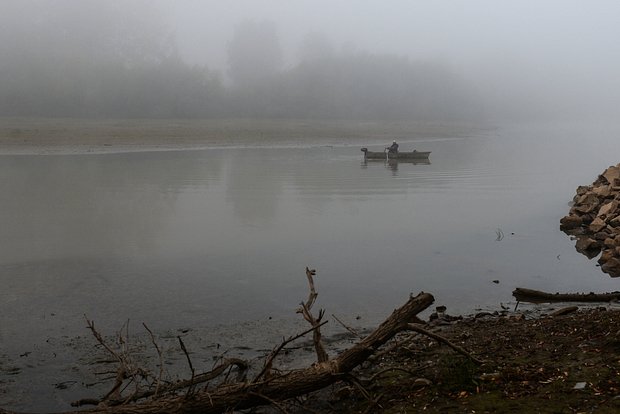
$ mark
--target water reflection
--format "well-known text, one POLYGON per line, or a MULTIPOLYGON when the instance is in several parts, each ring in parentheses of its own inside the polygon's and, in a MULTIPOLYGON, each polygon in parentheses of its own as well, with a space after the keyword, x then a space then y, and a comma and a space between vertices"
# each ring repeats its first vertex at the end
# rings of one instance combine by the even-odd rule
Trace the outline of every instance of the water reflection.
POLYGON ((397 160, 393 159, 387 160, 371 160, 364 158, 362 162, 362 168, 368 168, 369 164, 372 164, 376 165, 382 163, 386 169, 391 171, 393 176, 397 176, 399 164, 422 165, 430 165, 431 163, 429 159, 423 159, 415 160, 417 159, 407 160, 397 160))
MULTIPOLYGON (((410 290, 429 290, 452 308, 467 309, 508 299, 515 284, 542 290, 568 280, 574 286, 590 283, 582 281, 590 266, 567 253, 556 225, 576 184, 593 174, 587 169, 594 165, 597 174, 603 159, 581 155, 556 163, 558 141, 567 139, 567 131, 518 130, 447 140, 428 140, 423 146, 433 151, 433 162, 360 161, 359 147, 249 148, 92 156, 4 156, 0 165, 0 222, 4 236, 0 242, 0 278, 5 288, 0 293, 0 316, 4 335, 17 335, 24 325, 34 332, 49 322, 22 313, 20 309, 33 304, 42 314, 50 310, 80 319, 85 309, 111 323, 136 316, 156 319, 161 326, 177 326, 180 315, 187 324, 232 321, 262 315, 285 314, 298 303, 297 294, 306 290, 302 270, 308 264, 329 275, 320 279, 323 300, 336 312, 382 316, 410 290), (502 275, 509 279, 498 285, 486 283, 502 275), (498 227, 510 236, 496 242, 498 227), (88 300, 65 301, 65 297, 73 294, 88 300)), ((582 136, 571 130, 575 141, 582 136)), ((83 326, 74 320, 76 331, 83 326)), ((602 138, 598 148, 606 148, 602 138)))
POLYGON ((264 221, 272 221, 278 209, 279 197, 282 193, 283 183, 281 176, 286 174, 281 172, 285 167, 280 159, 271 152, 252 149, 254 150, 239 150, 226 174, 226 199, 232 206, 236 219, 240 220, 245 223, 254 224, 257 220, 264 221))
POLYGON ((0 219, 3 236, 0 240, 0 263, 46 259, 61 257, 99 257, 140 255, 153 249, 169 221, 167 217, 174 215, 177 198, 183 187, 191 187, 194 177, 201 177, 199 185, 204 186, 220 173, 219 159, 212 159, 208 163, 177 154, 125 154, 98 156, 4 156, 0 165, 0 201, 2 208, 0 219))
POLYGON ((359 147, 247 148, 92 156, 2 156, 0 166, 0 284, 0 339, 5 353, 19 354, 23 349, 61 335, 84 335, 83 313, 95 319, 106 332, 114 331, 129 318, 159 330, 193 327, 227 326, 254 319, 259 334, 262 321, 278 319, 285 336, 296 329, 285 329, 308 288, 303 271, 306 265, 318 268, 317 286, 321 305, 338 316, 370 326, 380 321, 411 292, 426 291, 434 293, 438 305, 447 305, 451 314, 510 301, 515 286, 545 291, 617 291, 616 283, 575 251, 573 245, 557 227, 577 184, 592 181, 604 166, 616 161, 616 133, 550 128, 510 128, 486 134, 425 142, 424 147, 433 151, 432 163, 360 162, 359 147), (557 154, 560 146, 580 149, 572 153, 557 154), (505 237, 498 241, 496 229, 503 229, 505 237), (592 145, 582 145, 586 135, 592 145))

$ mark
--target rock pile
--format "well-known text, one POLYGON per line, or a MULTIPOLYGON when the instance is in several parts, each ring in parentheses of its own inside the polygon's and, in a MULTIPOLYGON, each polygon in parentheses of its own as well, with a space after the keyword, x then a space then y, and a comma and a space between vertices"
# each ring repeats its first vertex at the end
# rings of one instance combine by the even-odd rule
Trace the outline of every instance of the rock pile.
POLYGON ((603 271, 613 277, 620 276, 620 164, 607 168, 590 186, 578 186, 569 214, 560 220, 560 229, 568 234, 576 236, 576 249, 590 258, 595 257, 602 252, 598 261, 603 271))

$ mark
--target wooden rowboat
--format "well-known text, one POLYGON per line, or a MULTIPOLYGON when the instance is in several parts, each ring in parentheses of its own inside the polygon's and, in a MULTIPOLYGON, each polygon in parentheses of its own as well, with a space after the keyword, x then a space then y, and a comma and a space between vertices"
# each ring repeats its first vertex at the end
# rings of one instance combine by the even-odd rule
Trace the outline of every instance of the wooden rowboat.
POLYGON ((428 159, 431 152, 429 151, 420 151, 414 150, 410 152, 405 152, 391 153, 387 151, 378 152, 368 151, 366 147, 360 149, 364 154, 365 159, 369 159, 384 160, 388 159, 401 160, 417 160, 428 159))

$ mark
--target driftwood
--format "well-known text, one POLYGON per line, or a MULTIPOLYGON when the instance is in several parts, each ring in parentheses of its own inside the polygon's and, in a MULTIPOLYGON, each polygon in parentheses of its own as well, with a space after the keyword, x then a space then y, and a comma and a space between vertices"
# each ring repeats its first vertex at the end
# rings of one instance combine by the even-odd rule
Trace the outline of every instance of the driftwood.
POLYGON ((600 293, 570 293, 566 294, 556 293, 551 293, 524 288, 516 288, 513 292, 513 296, 519 301, 534 303, 563 302, 607 302, 620 300, 620 292, 600 293))
MULTIPOLYGON (((244 373, 248 368, 247 362, 236 358, 230 358, 224 360, 216 367, 211 371, 194 376, 187 380, 181 380, 165 386, 158 386, 153 390, 137 393, 130 398, 123 400, 112 400, 104 398, 100 399, 82 399, 74 402, 70 405, 77 407, 88 405, 92 405, 105 404, 109 406, 119 405, 124 403, 131 402, 150 397, 157 397, 158 394, 169 393, 190 388, 196 385, 201 384, 214 379, 221 375, 227 370, 233 366, 238 368, 240 373, 244 373)), ((3 412, 0 409, 0 414, 3 412)))
POLYGON ((550 315, 547 316, 554 317, 563 316, 578 311, 579 308, 576 306, 570 306, 568 307, 564 307, 556 310, 548 314, 550 315))
MULTIPOLYGON (((316 363, 307 368, 294 370, 283 374, 265 376, 263 380, 226 383, 214 389, 196 389, 191 393, 172 395, 162 395, 164 390, 159 389, 159 397, 140 402, 113 406, 100 405, 92 409, 73 411, 69 413, 109 414, 202 413, 220 413, 274 403, 316 391, 341 380, 347 379, 348 373, 365 361, 380 347, 400 332, 410 329, 409 323, 418 321, 416 315, 430 306, 434 300, 433 295, 426 293, 421 293, 416 296, 412 296, 403 306, 397 309, 374 331, 355 345, 332 359, 316 363)), ((12 412, 0 410, 0 414, 16 414, 12 412)), ((313 330, 318 329, 316 318, 313 324, 313 330)), ((195 384, 196 376, 191 383, 195 384)))
POLYGON ((310 293, 307 301, 301 303, 297 313, 301 313, 306 321, 313 327, 313 342, 315 347, 315 351, 317 355, 318 362, 325 362, 329 359, 321 339, 322 338, 320 330, 321 322, 324 315, 324 310, 320 308, 318 317, 314 317, 311 311, 312 308, 318 295, 315 289, 314 281, 314 277, 316 274, 316 270, 305 267, 306 274, 309 284, 310 293))
POLYGON ((438 334, 429 331, 423 328, 420 324, 414 323, 409 323, 407 329, 424 335, 434 339, 439 342, 447 345, 457 352, 465 356, 475 363, 478 364, 483 364, 484 362, 471 354, 463 348, 457 345, 450 341, 446 338, 438 334))

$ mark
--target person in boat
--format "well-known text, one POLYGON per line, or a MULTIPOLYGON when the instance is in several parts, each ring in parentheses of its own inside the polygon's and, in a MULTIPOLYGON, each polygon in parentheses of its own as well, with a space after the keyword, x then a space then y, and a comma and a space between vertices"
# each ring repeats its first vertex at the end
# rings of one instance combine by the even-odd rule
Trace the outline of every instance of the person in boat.
POLYGON ((391 146, 387 148, 389 153, 398 153, 398 150, 399 146, 395 140, 394 140, 391 146))

